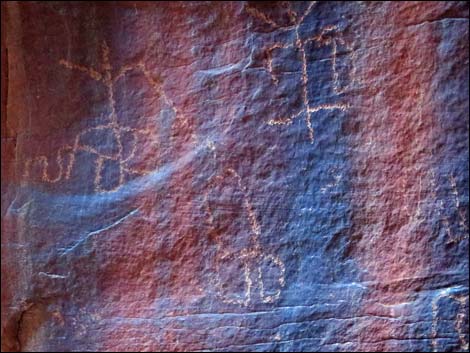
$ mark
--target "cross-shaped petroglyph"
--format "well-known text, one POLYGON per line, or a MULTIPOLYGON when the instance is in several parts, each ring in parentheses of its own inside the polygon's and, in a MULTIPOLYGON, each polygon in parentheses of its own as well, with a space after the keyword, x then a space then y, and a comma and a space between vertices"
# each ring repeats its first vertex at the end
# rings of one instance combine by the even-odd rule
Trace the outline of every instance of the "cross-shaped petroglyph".
POLYGON ((465 320, 468 316, 469 296, 464 294, 452 293, 453 288, 448 288, 441 291, 432 301, 432 323, 431 334, 433 351, 438 352, 439 350, 437 346, 438 334, 438 324, 440 320, 438 313, 439 309, 439 301, 445 298, 457 302, 458 308, 454 326, 457 333, 458 333, 460 344, 460 349, 467 352, 469 348, 468 333, 468 326, 465 328, 465 320))
POLYGON ((311 122, 312 114, 324 110, 336 110, 345 111, 349 108, 349 104, 339 103, 314 105, 310 102, 309 95, 309 76, 307 70, 306 44, 312 43, 318 46, 331 46, 332 54, 332 69, 333 91, 337 94, 343 93, 343 89, 340 84, 338 67, 337 62, 337 56, 338 46, 342 45, 349 51, 353 50, 344 40, 341 35, 336 35, 340 32, 337 26, 328 26, 323 29, 320 34, 304 39, 300 38, 299 29, 300 25, 304 22, 305 18, 309 15, 317 1, 312 1, 301 15, 292 9, 289 2, 287 10, 289 18, 292 24, 286 27, 281 26, 268 16, 257 9, 249 6, 246 9, 249 14, 278 30, 285 31, 294 31, 295 39, 292 43, 276 43, 265 49, 266 58, 265 65, 266 69, 270 74, 274 84, 278 85, 279 79, 273 71, 273 51, 280 49, 293 49, 298 51, 300 55, 302 69, 300 86, 302 90, 302 108, 290 116, 277 118, 268 121, 268 125, 288 125, 292 124, 294 120, 304 114, 310 142, 314 143, 314 130, 311 122))
MULTIPOLYGON (((209 181, 208 190, 204 196, 204 202, 210 228, 212 232, 217 233, 217 223, 214 219, 217 213, 220 209, 212 207, 209 197, 209 192, 224 183, 235 187, 241 194, 244 212, 246 212, 247 219, 249 224, 249 245, 247 248, 245 244, 237 244, 240 248, 240 250, 231 249, 226 246, 226 241, 228 237, 233 237, 236 243, 237 234, 215 234, 215 241, 217 250, 216 261, 216 268, 217 278, 216 285, 218 294, 225 303, 248 306, 253 296, 252 291, 255 287, 259 289, 259 293, 261 300, 265 303, 271 303, 275 301, 280 297, 281 291, 285 284, 285 267, 280 258, 272 254, 265 254, 262 249, 259 240, 261 232, 253 207, 247 196, 247 192, 238 173, 232 169, 227 169, 223 174, 212 177, 209 181), (225 293, 224 284, 220 277, 221 271, 231 271, 221 267, 220 263, 226 261, 233 263, 239 261, 243 270, 244 294, 240 295, 235 295, 232 293, 225 293), (278 273, 272 281, 276 289, 267 293, 268 288, 266 284, 267 280, 265 272, 268 266, 275 267, 278 273)), ((218 201, 222 195, 217 195, 218 201)))
POLYGON ((107 123, 86 129, 78 133, 73 140, 72 144, 61 147, 57 152, 56 161, 58 168, 57 176, 53 177, 49 176, 49 164, 47 156, 40 156, 26 160, 25 166, 25 177, 29 179, 31 169, 36 162, 42 171, 42 181, 54 183, 64 180, 68 180, 75 165, 76 154, 80 151, 88 152, 96 157, 94 171, 94 191, 99 192, 108 192, 115 191, 124 184, 126 175, 144 175, 150 173, 153 169, 134 168, 129 165, 135 157, 138 142, 142 139, 152 139, 152 132, 148 129, 140 129, 128 127, 119 123, 116 108, 116 103, 114 97, 114 83, 130 71, 137 70, 141 72, 155 91, 162 99, 165 105, 176 114, 178 113, 172 102, 167 96, 159 83, 147 69, 143 61, 121 67, 113 77, 109 55, 110 53, 107 43, 102 42, 102 55, 101 70, 81 65, 62 59, 58 63, 67 69, 78 71, 101 83, 106 87, 108 103, 111 111, 107 118, 107 123), (115 162, 118 166, 118 184, 108 189, 104 188, 102 177, 106 162, 115 162), (101 136, 110 138, 115 148, 111 151, 101 151, 95 139, 101 136), (124 151, 123 141, 126 134, 130 139, 130 147, 124 151), (94 137, 91 142, 86 140, 87 135, 94 137))

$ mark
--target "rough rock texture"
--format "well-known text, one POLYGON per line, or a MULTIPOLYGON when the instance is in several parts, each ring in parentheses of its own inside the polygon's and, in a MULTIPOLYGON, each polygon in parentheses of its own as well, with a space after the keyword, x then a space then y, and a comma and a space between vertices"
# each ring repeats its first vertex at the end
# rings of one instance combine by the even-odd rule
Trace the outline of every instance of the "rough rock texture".
POLYGON ((469 7, 465 2, 264 2, 112 3, 2 2, 2 351, 120 350, 391 351, 468 351, 469 339, 469 100, 469 7))

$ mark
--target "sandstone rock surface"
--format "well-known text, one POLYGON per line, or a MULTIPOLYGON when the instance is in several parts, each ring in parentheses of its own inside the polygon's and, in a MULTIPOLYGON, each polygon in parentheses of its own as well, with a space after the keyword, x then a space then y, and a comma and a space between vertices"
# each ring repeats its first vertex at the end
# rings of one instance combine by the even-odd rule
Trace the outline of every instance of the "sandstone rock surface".
POLYGON ((469 343, 469 20, 467 2, 77 2, 3 2, 2 7, 2 300, 2 351, 161 351, 467 351, 469 343))

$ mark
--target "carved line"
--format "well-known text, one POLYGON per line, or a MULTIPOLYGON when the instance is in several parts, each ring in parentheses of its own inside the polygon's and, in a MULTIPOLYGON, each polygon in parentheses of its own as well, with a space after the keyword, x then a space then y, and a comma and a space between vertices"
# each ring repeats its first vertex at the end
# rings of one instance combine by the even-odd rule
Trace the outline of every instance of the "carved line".
MULTIPOLYGON (((260 296, 262 301, 266 303, 272 303, 280 297, 281 289, 276 290, 275 294, 269 295, 265 294, 265 286, 261 268, 263 260, 272 262, 279 268, 280 274, 278 281, 281 288, 285 286, 285 267, 281 260, 276 256, 271 254, 265 255, 262 250, 259 241, 259 236, 261 233, 260 227, 253 209, 253 207, 248 198, 246 189, 242 182, 241 177, 231 168, 226 170, 227 176, 235 178, 238 187, 242 193, 244 207, 247 213, 251 231, 251 242, 253 245, 253 249, 245 249, 235 254, 231 254, 227 251, 222 249, 223 244, 219 238, 216 238, 217 252, 222 254, 216 262, 216 272, 220 274, 220 261, 228 257, 233 256, 242 261, 244 270, 245 293, 243 298, 237 299, 225 298, 223 295, 222 285, 219 276, 217 285, 219 294, 222 298, 222 301, 226 303, 248 306, 252 298, 251 292, 253 284, 251 275, 255 270, 258 273, 257 284, 260 290, 260 296)), ((204 195, 204 203, 209 225, 213 231, 214 223, 213 213, 208 201, 209 190, 225 179, 222 175, 217 175, 209 180, 208 189, 204 195)))
MULTIPOLYGON (((267 122, 268 125, 289 125, 305 111, 305 121, 307 128, 310 142, 314 143, 314 130, 311 123, 312 113, 322 110, 333 110, 338 109, 345 112, 350 106, 346 104, 324 104, 312 107, 309 100, 307 62, 305 49, 305 45, 311 42, 315 42, 320 45, 332 45, 332 62, 333 90, 336 94, 340 94, 344 92, 339 83, 339 73, 337 69, 337 49, 338 43, 345 46, 350 51, 351 47, 347 45, 342 37, 330 36, 326 35, 338 31, 338 26, 331 25, 324 28, 318 35, 302 40, 299 34, 299 27, 303 22, 305 18, 311 11, 316 2, 311 2, 309 6, 302 16, 295 23, 294 29, 296 38, 294 43, 285 44, 281 43, 275 43, 271 46, 265 49, 266 57, 265 63, 266 71, 268 71, 274 84, 277 86, 279 82, 277 75, 273 71, 272 63, 273 61, 273 51, 276 49, 284 49, 294 47, 298 49, 300 54, 302 67, 301 82, 303 108, 298 112, 291 116, 272 119, 267 122)), ((251 14, 267 23, 279 28, 279 25, 258 10, 253 8, 247 7, 247 11, 251 14)), ((288 10, 292 19, 298 15, 292 11, 289 4, 288 10)))
POLYGON ((289 44, 275 43, 274 45, 270 47, 265 49, 266 55, 267 57, 266 62, 266 66, 267 70, 270 74, 273 81, 275 85, 278 85, 279 81, 280 80, 276 77, 278 76, 273 73, 272 66, 272 60, 273 62, 272 52, 276 49, 284 49, 293 47, 293 45, 289 44))
POLYGON ((50 178, 47 172, 48 166, 48 161, 46 156, 41 156, 30 159, 25 162, 25 170, 24 177, 30 178, 30 170, 33 164, 39 161, 42 165, 42 180, 53 183, 57 182, 63 179, 68 180, 75 163, 75 156, 78 151, 85 151, 96 156, 95 167, 94 186, 95 192, 113 192, 123 185, 126 172, 130 174, 144 175, 149 173, 153 170, 139 170, 128 167, 128 162, 134 158, 138 140, 137 136, 147 136, 152 134, 148 129, 136 129, 120 125, 117 118, 116 107, 114 96, 114 83, 130 71, 135 70, 140 70, 152 87, 176 115, 178 112, 172 101, 166 95, 160 83, 155 80, 147 69, 144 63, 140 61, 132 65, 124 65, 118 70, 118 74, 113 77, 111 72, 112 68, 109 57, 110 51, 107 44, 104 40, 101 47, 103 53, 101 54, 103 74, 93 68, 73 63, 63 59, 58 63, 71 70, 77 70, 87 75, 91 78, 104 84, 107 90, 108 103, 111 109, 108 123, 103 125, 86 129, 78 133, 75 137, 73 147, 67 145, 59 150, 56 158, 59 168, 59 172, 57 178, 50 178), (98 151, 94 148, 81 142, 81 138, 87 133, 99 130, 111 130, 117 144, 118 150, 117 154, 109 156, 98 151), (111 189, 104 189, 102 186, 102 178, 103 164, 105 160, 111 160, 119 162, 119 181, 117 186, 111 189), (130 132, 132 137, 131 151, 127 158, 123 158, 122 132, 130 132), (70 156, 65 175, 63 175, 63 162, 62 151, 66 149, 71 149, 70 156))
POLYGON ((254 7, 246 6, 245 8, 248 13, 254 17, 261 20, 266 23, 277 29, 289 29, 293 26, 299 26, 303 22, 305 18, 311 11, 313 7, 318 1, 311 1, 307 8, 301 16, 301 17, 297 19, 298 14, 291 8, 291 5, 288 1, 287 5, 288 5, 287 9, 289 18, 293 24, 287 27, 283 27, 268 16, 254 7))
POLYGON ((280 26, 274 21, 268 17, 268 16, 257 9, 249 6, 247 6, 246 9, 247 12, 254 17, 255 17, 274 27, 275 28, 279 28, 280 26))
MULTIPOLYGON (((459 225, 463 231, 463 235, 454 235, 450 227, 450 220, 448 216, 444 213, 443 213, 445 209, 443 200, 438 200, 438 211, 439 217, 442 217, 442 221, 447 234, 448 239, 447 244, 456 243, 469 238, 468 229, 464 212, 460 208, 460 198, 455 178, 451 173, 448 177, 452 188, 452 193, 454 196, 455 209, 456 209, 459 215, 459 225)), ((431 179, 432 195, 435 201, 437 199, 436 188, 435 175, 434 171, 431 171, 431 179)))
POLYGON ((449 180, 451 184, 452 189, 452 193, 454 196, 455 203, 455 207, 459 215, 459 224, 460 226, 466 234, 467 239, 468 237, 468 228, 466 218, 464 212, 461 210, 460 205, 460 198, 455 177, 454 177, 452 173, 449 177, 449 180))
POLYGON ((315 42, 317 45, 324 46, 332 45, 332 67, 333 89, 335 93, 340 94, 344 93, 344 89, 340 89, 339 77, 339 73, 337 69, 337 52, 338 44, 343 45, 348 51, 352 51, 352 47, 345 42, 341 36, 336 36, 335 33, 340 29, 335 25, 330 25, 323 28, 321 32, 317 35, 306 39, 303 43, 305 45, 311 42, 315 42), (331 34, 329 36, 326 34, 331 34))
POLYGON ((432 329, 431 327, 432 338, 431 342, 434 352, 438 352, 437 345, 437 338, 438 334, 437 329, 437 324, 439 320, 437 316, 438 308, 438 301, 442 298, 447 297, 459 303, 459 310, 457 314, 455 324, 454 326, 459 336, 460 347, 463 351, 467 351, 469 348, 469 343, 466 339, 466 335, 463 326, 466 312, 468 316, 468 313, 465 309, 465 303, 468 303, 469 299, 468 296, 463 295, 455 295, 450 293, 451 287, 442 291, 433 299, 432 304, 432 329))

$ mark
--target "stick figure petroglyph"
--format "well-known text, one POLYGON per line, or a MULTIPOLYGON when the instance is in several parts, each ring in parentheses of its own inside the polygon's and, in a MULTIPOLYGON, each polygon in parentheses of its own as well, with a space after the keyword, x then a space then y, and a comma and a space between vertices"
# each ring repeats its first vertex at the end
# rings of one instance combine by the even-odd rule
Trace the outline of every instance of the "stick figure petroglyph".
POLYGON ((288 125, 292 124, 294 120, 304 114, 310 142, 314 143, 314 132, 311 121, 312 114, 324 110, 334 110, 345 111, 349 108, 348 104, 341 103, 323 104, 316 105, 311 102, 309 96, 309 76, 307 70, 307 63, 306 46, 310 43, 320 46, 330 46, 332 51, 332 69, 333 91, 337 94, 341 94, 345 90, 340 86, 337 59, 337 53, 339 45, 343 46, 349 51, 353 50, 343 39, 337 26, 328 26, 323 29, 319 35, 314 36, 304 39, 300 38, 299 27, 312 10, 317 1, 311 1, 302 16, 297 13, 288 5, 288 14, 292 24, 286 27, 281 26, 265 14, 253 7, 248 6, 246 9, 249 14, 278 30, 285 31, 294 31, 295 39, 292 43, 276 43, 265 49, 266 58, 265 65, 266 69, 270 74, 274 84, 278 85, 279 79, 273 71, 273 52, 278 49, 293 49, 298 51, 300 55, 302 69, 301 78, 302 100, 302 107, 295 113, 287 117, 281 117, 269 120, 267 125, 288 125))
POLYGON ((227 169, 223 174, 215 176, 209 180, 209 189, 204 196, 204 202, 211 234, 215 237, 216 249, 216 285, 218 294, 225 303, 248 306, 253 298, 253 289, 258 287, 260 299, 265 303, 272 303, 278 299, 285 284, 285 267, 282 261, 276 255, 264 253, 259 242, 260 228, 252 206, 247 196, 246 190, 242 183, 241 177, 232 169, 227 169), (244 290, 243 294, 230 293, 230 289, 225 288, 230 280, 224 281, 221 276, 225 275, 230 278, 237 271, 241 272, 244 290), (239 234, 230 234, 230 227, 238 224, 242 218, 248 222, 248 230, 233 228, 239 234), (242 207, 233 207, 233 197, 242 202, 242 207), (232 188, 230 195, 224 192, 224 186, 232 188), (232 219, 222 216, 223 212, 229 212, 232 219), (269 269, 273 270, 275 274, 270 277, 269 269), (223 222, 229 222, 228 228, 224 226, 223 222), (215 193, 214 198, 210 198, 211 192, 215 193), (227 264, 222 269, 222 263, 227 264), (273 291, 268 288, 274 286, 273 291), (213 206, 218 203, 217 207, 213 206))
POLYGON ((40 156, 29 159, 25 162, 25 177, 29 179, 31 168, 35 165, 39 166, 44 182, 55 183, 64 180, 68 180, 74 167, 77 153, 81 151, 87 152, 95 156, 94 179, 94 191, 99 192, 111 192, 117 190, 125 181, 125 175, 144 175, 149 173, 154 169, 133 168, 130 163, 135 157, 138 141, 153 139, 151 129, 133 128, 122 125, 118 120, 114 95, 114 83, 132 70, 137 70, 141 72, 154 90, 162 99, 164 104, 177 115, 177 110, 162 88, 160 84, 147 69, 143 61, 130 65, 122 66, 113 77, 109 54, 109 46, 103 41, 102 48, 102 69, 100 70, 74 63, 63 59, 58 62, 67 69, 78 71, 85 74, 94 80, 101 83, 106 87, 107 99, 111 111, 107 118, 107 123, 86 129, 78 133, 74 138, 72 144, 61 147, 57 152, 56 161, 59 169, 55 177, 49 176, 49 162, 47 156, 40 156), (118 167, 118 184, 109 189, 104 186, 102 178, 106 163, 115 163, 118 167), (104 137, 113 144, 111 149, 103 148, 96 140, 104 137), (131 148, 124 148, 123 142, 127 136, 131 148))

